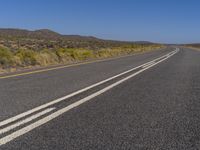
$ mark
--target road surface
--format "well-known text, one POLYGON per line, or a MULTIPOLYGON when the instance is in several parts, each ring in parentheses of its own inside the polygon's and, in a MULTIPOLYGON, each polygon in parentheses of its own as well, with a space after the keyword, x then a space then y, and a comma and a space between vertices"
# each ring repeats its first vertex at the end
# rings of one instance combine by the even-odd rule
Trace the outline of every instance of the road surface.
POLYGON ((170 48, 127 57, 92 63, 28 74, 20 74, 17 76, 0 77, 0 149, 5 150, 54 150, 101 149, 134 149, 138 150, 151 149, 168 149, 193 150, 200 149, 200 52, 193 50, 182 48, 170 48))

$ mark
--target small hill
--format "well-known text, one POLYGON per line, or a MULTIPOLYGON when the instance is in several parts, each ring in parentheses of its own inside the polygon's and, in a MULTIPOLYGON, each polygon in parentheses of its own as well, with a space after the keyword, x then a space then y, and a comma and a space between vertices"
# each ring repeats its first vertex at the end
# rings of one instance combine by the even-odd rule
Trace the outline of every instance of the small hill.
POLYGON ((17 38, 21 39, 19 38, 35 39, 42 39, 55 40, 63 37, 59 34, 50 30, 45 29, 33 31, 18 29, 0 29, 0 37, 3 38, 17 38))
POLYGON ((7 28, 9 29, 0 29, 0 37, 3 38, 21 38, 34 39, 38 39, 55 40, 87 40, 100 40, 95 37, 89 36, 72 35, 62 35, 56 32, 52 31, 48 29, 43 29, 32 31, 20 29, 11 29, 7 28))
POLYGON ((0 29, 0 46, 5 47, 7 47, 12 50, 16 50, 20 48, 25 49, 37 50, 47 49, 68 48, 85 48, 94 50, 104 48, 117 47, 124 46, 132 44, 136 44, 143 45, 153 44, 153 43, 146 41, 131 42, 123 41, 105 40, 101 39, 91 36, 71 35, 63 35, 48 29, 42 29, 33 31, 21 29, 11 29, 7 28, 9 29, 0 29))

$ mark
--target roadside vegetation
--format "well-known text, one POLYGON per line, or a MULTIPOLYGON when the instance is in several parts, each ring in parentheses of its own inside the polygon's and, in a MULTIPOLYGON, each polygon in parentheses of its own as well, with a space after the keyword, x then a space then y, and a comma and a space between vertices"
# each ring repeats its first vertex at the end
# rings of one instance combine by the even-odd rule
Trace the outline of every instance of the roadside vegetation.
POLYGON ((73 63, 90 60, 101 59, 126 55, 148 51, 158 49, 163 47, 163 45, 146 42, 137 43, 135 42, 127 42, 117 41, 103 40, 93 37, 73 36, 69 36, 61 35, 52 31, 46 30, 33 31, 19 30, 10 30, 0 30, 0 73, 11 72, 24 69, 29 68, 43 67, 53 65, 68 64, 73 63))
POLYGON ((52 65, 65 64, 70 64, 70 63, 83 61, 90 60, 107 58, 112 57, 117 57, 119 56, 132 54, 151 50, 160 48, 163 46, 159 45, 132 45, 130 46, 121 47, 109 48, 103 48, 99 50, 91 50, 82 48, 76 49, 78 48, 59 48, 54 50, 50 50, 46 49, 39 51, 35 51, 27 49, 20 49, 16 51, 13 51, 9 49, 4 47, 0 47, 0 67, 2 73, 4 71, 3 70, 8 72, 22 69, 23 68, 39 67, 52 65))
POLYGON ((190 48, 200 49, 200 44, 188 44, 183 46, 190 48))

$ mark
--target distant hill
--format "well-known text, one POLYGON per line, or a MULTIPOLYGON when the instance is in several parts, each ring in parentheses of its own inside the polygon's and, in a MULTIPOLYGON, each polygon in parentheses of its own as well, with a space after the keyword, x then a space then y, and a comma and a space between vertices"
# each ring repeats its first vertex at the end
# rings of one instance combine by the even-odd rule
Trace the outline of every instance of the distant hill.
POLYGON ((0 29, 0 37, 3 38, 21 38, 38 39, 55 40, 67 39, 72 40, 96 40, 98 39, 94 37, 90 37, 75 35, 62 35, 53 31, 52 31, 48 29, 43 29, 32 31, 20 29, 0 29))
POLYGON ((4 46, 14 50, 21 48, 36 50, 39 50, 47 48, 49 49, 62 48, 80 48, 95 49, 111 47, 116 47, 128 45, 133 44, 153 44, 153 43, 146 41, 131 42, 125 41, 105 40, 101 39, 91 36, 70 35, 63 35, 48 29, 42 29, 33 31, 21 29, 0 29, 0 46, 4 46))
POLYGON ((2 29, 0 27, 0 38, 21 38, 34 39, 38 39, 55 40, 82 40, 89 41, 87 40, 102 41, 114 42, 125 43, 132 43, 149 44, 153 42, 145 41, 138 41, 134 42, 126 41, 106 40, 103 40, 92 36, 88 36, 72 35, 63 35, 56 32, 52 31, 48 29, 42 29, 33 31, 21 29, 10 29, 12 28, 2 29))

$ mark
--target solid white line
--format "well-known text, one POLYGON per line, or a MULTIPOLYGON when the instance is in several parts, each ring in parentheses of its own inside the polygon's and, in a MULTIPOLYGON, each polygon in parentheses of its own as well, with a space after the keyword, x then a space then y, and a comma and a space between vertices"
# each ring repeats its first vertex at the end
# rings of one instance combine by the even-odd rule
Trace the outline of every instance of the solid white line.
POLYGON ((145 68, 155 63, 155 62, 156 61, 152 62, 143 66, 143 68, 145 68))
POLYGON ((56 109, 54 108, 50 108, 46 109, 43 111, 29 117, 23 120, 9 126, 0 130, 0 134, 3 134, 15 128, 20 126, 33 120, 44 115, 45 114, 46 114, 56 109))
POLYGON ((27 111, 18 115, 5 120, 0 122, 0 127, 15 121, 26 116, 31 114, 35 112, 45 108, 47 107, 55 104, 65 100, 69 98, 79 94, 95 87, 105 83, 114 79, 128 73, 146 65, 153 62, 158 60, 164 57, 168 56, 168 54, 172 54, 172 52, 171 52, 167 54, 151 61, 136 67, 124 72, 109 78, 92 85, 83 89, 77 91, 68 95, 52 101, 48 103, 42 105, 27 111))
POLYGON ((7 135, 7 136, 0 139, 0 146, 5 144, 24 134, 25 134, 38 127, 52 120, 72 109, 92 99, 111 89, 124 82, 137 75, 154 66, 166 60, 175 54, 174 52, 174 54, 163 59, 155 63, 150 66, 139 71, 125 78, 114 83, 103 89, 88 96, 68 106, 57 111, 42 119, 37 121, 32 124, 25 127, 19 130, 12 133, 13 134, 7 135))

